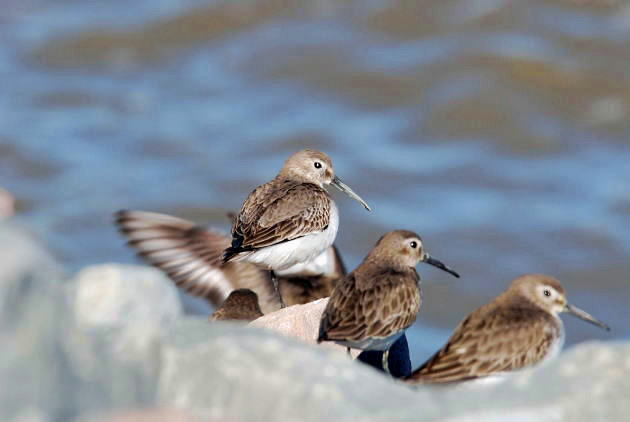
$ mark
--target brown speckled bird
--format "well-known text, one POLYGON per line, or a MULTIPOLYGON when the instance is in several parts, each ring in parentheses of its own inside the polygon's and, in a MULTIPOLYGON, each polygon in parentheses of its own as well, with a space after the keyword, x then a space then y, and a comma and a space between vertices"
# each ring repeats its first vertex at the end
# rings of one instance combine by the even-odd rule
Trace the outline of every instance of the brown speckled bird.
POLYGON ((231 292, 227 299, 223 303, 209 318, 210 321, 229 320, 252 321, 264 315, 263 314, 259 306, 257 294, 249 289, 238 289, 231 292))
POLYGON ((557 355, 561 349, 564 341, 564 327, 558 313, 566 312, 609 331, 610 328, 587 313, 568 303, 562 285, 555 279, 549 276, 537 274, 529 274, 515 279, 507 290, 491 302, 477 309, 459 324, 445 346, 406 379, 410 383, 444 383, 462 381, 502 374, 538 364, 557 355))
POLYGON ((357 268, 337 283, 322 315, 317 342, 331 341, 349 348, 383 351, 383 369, 388 372, 388 351, 392 344, 401 337, 406 329, 413 324, 421 304, 420 279, 414 267, 420 262, 426 262, 459 277, 459 275, 438 260, 433 258, 424 250, 422 241, 417 234, 404 230, 395 230, 384 235, 357 268))
MULTIPOLYGON (((281 307, 278 298, 274 291, 268 271, 249 263, 241 261, 222 263, 222 252, 230 245, 231 237, 219 231, 203 227, 187 220, 163 214, 141 211, 119 211, 114 218, 121 232, 128 240, 128 244, 137 251, 138 255, 154 266, 162 270, 175 282, 177 286, 190 294, 207 300, 218 309, 233 290, 241 288, 252 289, 258 296, 263 313, 273 312, 281 307)), ((335 246, 331 246, 309 263, 296 265, 285 272, 290 275, 278 277, 279 288, 288 305, 307 303, 330 295, 335 284, 347 272, 335 246)))
POLYGON ((361 203, 369 211, 368 205, 335 175, 330 158, 324 153, 313 150, 304 150, 290 156, 276 177, 271 181, 259 186, 247 197, 235 219, 232 229, 232 245, 224 250, 224 262, 237 261, 246 261, 269 270, 275 288, 279 295, 276 276, 287 275, 286 271, 297 264, 310 262, 332 245, 336 236, 339 222, 337 207, 324 186, 333 185, 361 203))

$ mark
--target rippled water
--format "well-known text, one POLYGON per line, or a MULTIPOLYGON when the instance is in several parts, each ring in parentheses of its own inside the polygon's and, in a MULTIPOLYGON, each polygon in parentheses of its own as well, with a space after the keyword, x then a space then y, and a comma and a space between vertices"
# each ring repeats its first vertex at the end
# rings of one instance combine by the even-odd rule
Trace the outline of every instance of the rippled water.
POLYGON ((341 225, 338 243, 352 268, 385 230, 403 227, 421 232, 429 251, 465 276, 460 280, 421 265, 426 300, 410 340, 416 363, 438 346, 462 317, 504 289, 512 278, 525 272, 547 272, 563 280, 572 300, 614 327, 610 334, 568 317, 568 344, 587 339, 630 338, 628 307, 630 300, 630 147, 630 4, 613 0, 518 1, 498 0, 424 1, 234 1, 218 2, 155 0, 93 2, 38 0, 4 0, 0 20, 0 184, 17 195, 22 219, 37 230, 72 271, 91 263, 134 260, 111 225, 111 212, 123 207, 166 212, 227 228, 224 211, 236 209, 253 186, 272 177, 288 154, 307 146, 327 151, 333 158, 338 174, 372 204, 372 214, 340 195, 341 225))

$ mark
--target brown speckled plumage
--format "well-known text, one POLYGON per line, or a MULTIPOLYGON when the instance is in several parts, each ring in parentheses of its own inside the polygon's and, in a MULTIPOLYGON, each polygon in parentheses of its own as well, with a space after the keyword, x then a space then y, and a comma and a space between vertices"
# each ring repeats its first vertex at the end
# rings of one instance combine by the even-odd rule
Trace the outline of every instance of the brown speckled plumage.
POLYGON ((491 302, 477 309, 460 323, 446 344, 426 362, 413 372, 405 381, 412 383, 444 383, 469 380, 512 371, 540 363, 561 347, 564 334, 563 324, 557 315, 566 306, 565 291, 558 281, 548 276, 540 275, 526 275, 516 279, 507 290, 491 302), (548 300, 540 293, 552 289, 557 298, 550 296, 548 300))
POLYGON ((226 251, 225 260, 229 261, 232 257, 243 251, 250 251, 301 237, 310 233, 322 231, 328 226, 330 215, 330 196, 323 188, 311 183, 303 183, 290 180, 283 180, 278 178, 257 188, 248 196, 235 220, 232 230, 233 236, 239 239, 239 245, 226 251))
MULTIPOLYGON (((272 312, 281 306, 271 283, 268 272, 244 261, 222 263, 222 256, 224 249, 229 246, 231 239, 229 235, 199 226, 189 221, 163 214, 140 211, 121 211, 116 214, 116 223, 121 231, 128 239, 128 243, 147 262, 162 270, 182 289, 193 295, 207 299, 217 309, 233 290, 241 288, 251 289, 258 295, 260 306, 265 313, 272 312)), ((331 272, 319 275, 300 275, 278 278, 282 295, 288 305, 301 304, 329 296, 337 280, 345 275, 346 270, 336 249, 333 245, 328 251, 335 264, 331 272)))
POLYGON ((319 340, 353 341, 357 342, 370 337, 384 338, 407 328, 414 322, 421 303, 421 297, 418 284, 419 278, 414 268, 401 272, 386 268, 375 267, 353 272, 340 281, 329 301, 321 321, 319 340))
POLYGON ((332 341, 352 347, 381 350, 385 348, 383 339, 390 339, 413 324, 421 304, 420 279, 415 269, 416 263, 430 259, 446 268, 438 261, 432 258, 424 251, 420 237, 415 233, 404 230, 396 230, 383 236, 364 260, 355 270, 339 281, 330 298, 321 320, 318 341, 332 341))
POLYGON ((229 320, 252 321, 264 315, 263 314, 259 306, 258 297, 255 292, 249 289, 238 289, 231 292, 227 299, 223 303, 219 309, 212 314, 209 318, 210 321, 229 320))

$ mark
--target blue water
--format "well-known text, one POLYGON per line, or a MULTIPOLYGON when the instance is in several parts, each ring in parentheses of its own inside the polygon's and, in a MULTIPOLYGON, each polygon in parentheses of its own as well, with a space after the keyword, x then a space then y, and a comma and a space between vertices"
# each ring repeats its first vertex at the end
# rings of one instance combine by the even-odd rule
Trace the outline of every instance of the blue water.
POLYGON ((18 198, 19 216, 37 232, 71 271, 97 262, 137 262, 111 225, 111 213, 124 207, 171 213, 226 228, 225 212, 236 209, 253 186, 272 177, 290 153, 308 146, 331 154, 337 173, 370 203, 375 211, 369 214, 354 202, 338 195, 342 223, 337 243, 352 268, 384 231, 405 227, 421 233, 429 251, 463 274, 461 281, 420 265, 426 298, 410 341, 416 363, 437 347, 461 318, 505 288, 511 279, 525 272, 548 272, 563 281, 573 301, 614 327, 610 334, 567 318, 569 344, 589 339, 628 338, 630 226, 630 78, 630 20, 619 5, 594 10, 560 1, 522 5, 505 2, 444 1, 418 11, 397 2, 298 3, 287 10, 272 1, 247 2, 149 1, 100 3, 8 0, 0 18, 0 182, 18 198))

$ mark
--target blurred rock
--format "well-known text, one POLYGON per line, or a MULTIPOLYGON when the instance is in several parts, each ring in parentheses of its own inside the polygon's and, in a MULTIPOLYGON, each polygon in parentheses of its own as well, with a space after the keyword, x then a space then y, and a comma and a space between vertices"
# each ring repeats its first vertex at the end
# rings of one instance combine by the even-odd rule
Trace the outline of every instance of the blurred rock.
POLYGON ((96 327, 121 326, 137 321, 152 322, 160 325, 179 317, 182 313, 182 307, 178 297, 177 289, 169 279, 158 270, 150 267, 127 265, 105 264, 88 267, 78 273, 75 279, 76 288, 74 308, 78 322, 84 327, 96 327))
POLYGON ((46 278, 50 280, 62 280, 65 276, 61 267, 47 250, 43 247, 32 233, 14 221, 0 222, 0 299, 4 296, 2 292, 3 288, 11 286, 16 282, 25 278, 46 278))
POLYGON ((13 196, 6 190, 0 187, 0 220, 14 215, 15 211, 15 200, 13 196))
POLYGON ((143 373, 155 375, 159 370, 159 350, 163 327, 182 315, 182 307, 176 287, 162 272, 152 267, 114 264, 102 264, 88 267, 80 271, 72 283, 75 317, 80 328, 86 330, 102 343, 101 350, 111 357, 128 365, 133 365, 143 373))
POLYGON ((303 344, 249 327, 238 329, 236 325, 221 323, 208 326, 198 321, 184 321, 175 325, 166 339, 163 351, 163 365, 158 388, 158 400, 161 405, 189 409, 202 418, 215 418, 232 422, 257 420, 272 421, 298 420, 303 421, 338 420, 385 421, 398 420, 435 421, 501 421, 513 416, 520 420, 559 421, 624 420, 630 409, 626 396, 630 388, 630 343, 592 343, 576 347, 551 364, 534 370, 524 371, 500 384, 445 387, 422 386, 414 389, 349 360, 341 354, 303 344))
POLYGON ((81 418, 76 422, 200 422, 202 421, 185 411, 170 409, 139 409, 102 414, 104 415, 90 416, 81 418))
MULTIPOLYGON (((0 224, 0 343, 2 347, 0 360, 0 421, 67 421, 84 412, 151 404, 155 396, 155 374, 148 373, 141 365, 124 363, 107 353, 108 337, 88 335, 78 328, 65 285, 59 282, 63 272, 47 251, 38 244, 29 233, 14 225, 0 224)), ((148 360, 157 354, 144 353, 144 359, 148 360)))
POLYGON ((226 421, 324 420, 341 420, 345 417, 385 414, 378 406, 385 404, 383 392, 394 389, 407 399, 400 400, 394 393, 392 404, 401 406, 416 395, 405 386, 397 385, 364 365, 357 365, 341 354, 299 343, 275 334, 248 327, 241 328, 231 323, 216 323, 209 326, 196 321, 184 321, 175 325, 165 342, 163 352, 163 366, 159 382, 158 401, 161 405, 193 410, 202 418, 215 418, 226 421))

